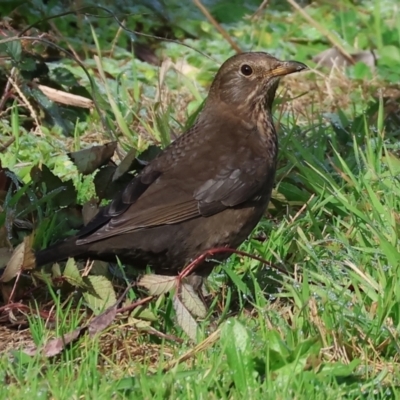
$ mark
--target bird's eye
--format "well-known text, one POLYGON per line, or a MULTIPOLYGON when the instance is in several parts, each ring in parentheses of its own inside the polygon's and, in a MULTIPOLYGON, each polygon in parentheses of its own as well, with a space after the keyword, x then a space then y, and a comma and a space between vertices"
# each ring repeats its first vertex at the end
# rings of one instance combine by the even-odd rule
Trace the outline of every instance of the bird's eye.
POLYGON ((253 70, 249 65, 245 64, 243 64, 240 69, 241 73, 245 76, 249 76, 253 74, 253 70))

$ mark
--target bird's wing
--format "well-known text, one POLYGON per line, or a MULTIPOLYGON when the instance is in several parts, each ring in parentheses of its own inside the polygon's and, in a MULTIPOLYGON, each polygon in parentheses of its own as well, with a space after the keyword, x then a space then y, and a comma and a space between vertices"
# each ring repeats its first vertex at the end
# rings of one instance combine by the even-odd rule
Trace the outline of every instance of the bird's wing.
POLYGON ((219 171, 216 176, 208 180, 199 187, 194 194, 194 198, 198 201, 200 214, 204 216, 209 216, 221 211, 222 209, 236 206, 252 198, 261 189, 269 175, 273 176, 275 172, 271 169, 267 175, 268 169, 264 160, 255 158, 236 167, 227 167, 219 171))
POLYGON ((226 168, 217 173, 214 177, 200 183, 194 190, 186 182, 179 179, 168 179, 168 174, 159 176, 143 191, 143 184, 136 183, 137 178, 130 186, 130 191, 125 190, 123 194, 100 212, 87 226, 80 234, 77 244, 90 243, 110 237, 128 233, 140 229, 178 223, 201 216, 210 216, 222 211, 227 208, 236 206, 252 198, 264 182, 260 178, 265 176, 265 170, 261 175, 255 166, 260 164, 252 161, 252 166, 247 169, 245 164, 241 169, 237 168, 226 168), (143 192, 136 198, 137 193, 132 193, 132 189, 143 192), (130 203, 122 201, 123 196, 130 199, 130 203))

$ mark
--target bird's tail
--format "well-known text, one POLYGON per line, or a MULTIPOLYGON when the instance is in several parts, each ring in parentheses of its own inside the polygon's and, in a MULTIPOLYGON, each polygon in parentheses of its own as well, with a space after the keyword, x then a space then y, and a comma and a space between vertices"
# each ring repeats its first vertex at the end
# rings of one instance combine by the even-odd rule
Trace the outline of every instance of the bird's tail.
POLYGON ((82 251, 84 246, 76 246, 76 237, 73 237, 57 243, 42 250, 40 250, 34 253, 34 257, 35 259, 34 263, 37 268, 44 265, 61 261, 65 260, 70 257, 75 257, 79 255, 82 251))

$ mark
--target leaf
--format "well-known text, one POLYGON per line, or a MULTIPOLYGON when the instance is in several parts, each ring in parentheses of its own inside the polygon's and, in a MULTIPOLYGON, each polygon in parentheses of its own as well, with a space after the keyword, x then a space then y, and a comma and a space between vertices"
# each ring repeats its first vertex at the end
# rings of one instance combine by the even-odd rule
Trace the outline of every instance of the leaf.
POLYGON ((51 270, 52 274, 52 278, 58 278, 62 277, 61 268, 60 270, 60 265, 58 263, 54 263, 52 266, 51 270))
POLYGON ((159 146, 151 145, 147 148, 147 149, 140 154, 135 160, 132 166, 132 169, 139 172, 141 170, 159 154, 162 150, 159 146))
POLYGON ((36 347, 31 348, 27 348, 22 351, 29 356, 34 356, 39 353, 47 357, 52 357, 60 353, 65 347, 67 345, 79 338, 86 328, 81 328, 79 327, 73 331, 66 334, 59 338, 54 339, 48 342, 41 350, 36 347))
POLYGON ((76 166, 79 172, 85 175, 92 173, 97 169, 104 165, 108 163, 113 155, 117 147, 117 142, 110 142, 106 144, 99 146, 93 146, 90 148, 82 150, 75 152, 67 153, 76 166))
POLYGON ((76 203, 77 193, 72 180, 69 180, 64 182, 58 177, 51 172, 49 168, 45 165, 37 166, 32 167, 30 175, 32 179, 35 183, 38 188, 42 191, 43 185, 44 184, 46 188, 46 193, 48 194, 53 191, 56 191, 55 195, 54 195, 52 200, 57 207, 64 207, 76 203))
POLYGON ((207 311, 205 305, 198 295, 194 289, 190 284, 185 283, 180 286, 180 297, 182 302, 186 307, 192 315, 202 318, 205 318, 207 311))
POLYGON ((132 180, 132 175, 128 174, 123 174, 118 180, 112 181, 117 167, 109 165, 107 166, 103 166, 96 174, 94 178, 94 183, 97 197, 101 200, 104 199, 112 199, 115 197, 115 193, 120 191, 124 189, 128 183, 132 180))
POLYGON ((221 336, 221 340, 224 345, 225 352, 228 364, 232 372, 235 385, 239 388, 248 388, 254 380, 254 360, 251 353, 250 335, 248 330, 242 323, 237 320, 232 318, 227 321, 223 326, 221 336))
POLYGON ((9 248, 3 247, 4 248, 0 248, 0 268, 3 268, 8 263, 11 258, 13 253, 12 252, 9 248))
POLYGON ((136 154, 136 149, 132 148, 118 166, 115 171, 112 178, 112 181, 115 181, 122 177, 123 175, 131 170, 135 160, 136 154))
POLYGON ((7 282, 14 278, 20 271, 33 269, 35 267, 35 263, 32 248, 33 235, 25 237, 23 242, 18 245, 13 252, 9 261, 0 279, 0 282, 7 282))
POLYGON ((83 221, 85 226, 93 219, 98 212, 99 208, 98 209, 98 204, 96 199, 92 198, 92 199, 88 201, 83 205, 82 209, 82 213, 83 221))
POLYGON ((59 126, 62 130, 64 135, 70 135, 73 133, 74 125, 68 120, 63 118, 61 110, 59 106, 52 101, 40 90, 35 87, 31 87, 24 86, 24 90, 26 95, 32 96, 41 107, 45 110, 47 115, 51 118, 54 124, 59 126))
POLYGON ((82 288, 86 286, 84 282, 80 272, 74 259, 70 257, 67 261, 64 271, 63 275, 67 282, 73 286, 82 288))
POLYGON ((6 43, 5 46, 7 55, 8 55, 14 60, 12 61, 19 62, 21 59, 22 48, 19 37, 18 39, 16 38, 17 39, 6 43))
POLYGON ((173 296, 173 306, 175 310, 176 314, 177 322, 178 324, 189 337, 191 339, 196 342, 197 336, 197 328, 198 326, 195 320, 187 309, 181 301, 178 296, 173 296))
POLYGON ((99 315, 94 318, 90 323, 88 327, 89 335, 92 336, 100 332, 106 328, 112 323, 115 318, 117 311, 117 304, 114 304, 114 305, 110 307, 105 311, 99 315))
POLYGON ((115 293, 113 287, 111 283, 106 277, 102 276, 88 276, 84 278, 84 282, 91 288, 83 293, 84 298, 87 303, 88 307, 92 309, 95 314, 99 314, 102 311, 110 307, 116 303, 116 298, 115 293))
POLYGON ((160 295, 168 292, 175 288, 177 284, 177 279, 175 276, 171 276, 152 274, 146 274, 138 281, 138 285, 146 288, 151 296, 160 295))

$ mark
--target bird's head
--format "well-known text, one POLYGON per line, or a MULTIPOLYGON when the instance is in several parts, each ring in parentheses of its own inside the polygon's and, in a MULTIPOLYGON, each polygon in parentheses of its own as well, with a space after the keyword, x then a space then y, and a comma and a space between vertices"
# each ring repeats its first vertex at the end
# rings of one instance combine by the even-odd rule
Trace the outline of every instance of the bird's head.
POLYGON ((223 63, 218 72, 212 84, 209 94, 209 99, 224 102, 227 106, 231 106, 236 109, 242 108, 247 109, 248 107, 252 108, 258 105, 271 109, 272 105, 279 82, 280 77, 307 69, 305 64, 295 61, 281 61, 267 53, 261 52, 250 52, 238 54, 232 57, 223 63))

